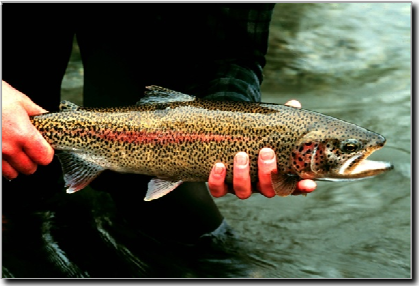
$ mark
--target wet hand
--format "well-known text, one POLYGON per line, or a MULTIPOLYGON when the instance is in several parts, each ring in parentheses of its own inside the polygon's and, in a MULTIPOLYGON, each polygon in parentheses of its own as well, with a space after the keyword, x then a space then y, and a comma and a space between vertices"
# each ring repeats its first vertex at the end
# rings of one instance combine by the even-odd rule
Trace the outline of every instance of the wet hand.
MULTIPOLYGON (((276 157, 274 151, 268 148, 264 148, 259 152, 258 163, 258 178, 259 180, 256 186, 256 190, 251 186, 249 159, 247 154, 243 152, 237 153, 234 159, 233 174, 233 189, 236 196, 242 199, 246 199, 251 196, 252 192, 259 192, 269 198, 274 197, 276 194, 273 188, 271 177, 271 172, 276 172, 277 170, 276 157)), ((225 182, 226 170, 223 163, 216 163, 211 171, 208 183, 209 190, 214 197, 219 197, 223 196, 229 192, 229 188, 225 182)), ((293 194, 304 194, 314 191, 316 187, 316 183, 311 180, 302 180, 298 182, 296 190, 293 194)), ((301 104, 295 100, 290 100, 285 105, 297 108, 301 108, 301 104)))
POLYGON ((2 80, 2 175, 9 180, 17 177, 19 173, 28 175, 33 174, 36 170, 38 165, 47 165, 52 161, 54 152, 52 148, 45 140, 29 120, 29 116, 36 115, 47 111, 34 103, 25 95, 12 87, 7 83, 2 80))

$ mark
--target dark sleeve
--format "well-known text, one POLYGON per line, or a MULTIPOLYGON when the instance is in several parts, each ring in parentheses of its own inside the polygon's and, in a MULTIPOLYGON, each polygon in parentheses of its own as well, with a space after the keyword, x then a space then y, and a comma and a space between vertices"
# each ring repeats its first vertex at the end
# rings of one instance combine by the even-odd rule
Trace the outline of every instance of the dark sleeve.
POLYGON ((207 16, 208 29, 207 33, 211 38, 211 55, 207 56, 211 59, 207 63, 207 79, 205 83, 200 83, 200 85, 192 94, 218 100, 228 100, 257 102, 261 101, 260 87, 263 78, 262 71, 265 64, 265 56, 267 52, 267 48, 269 31, 269 26, 273 9, 275 4, 269 3, 263 4, 223 4, 207 16))

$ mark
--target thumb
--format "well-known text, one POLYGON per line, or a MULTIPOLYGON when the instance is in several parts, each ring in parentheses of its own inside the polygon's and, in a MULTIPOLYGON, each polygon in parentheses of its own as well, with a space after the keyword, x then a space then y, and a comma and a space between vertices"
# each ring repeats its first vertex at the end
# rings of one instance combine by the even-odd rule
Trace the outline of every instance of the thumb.
POLYGON ((26 111, 29 116, 38 115, 46 112, 48 111, 33 102, 31 99, 26 96, 22 94, 21 102, 23 107, 26 111))
POLYGON ((17 104, 22 106, 25 110, 29 116, 36 115, 47 112, 46 110, 36 104, 28 97, 23 93, 19 91, 6 82, 2 80, 2 101, 3 103, 2 108, 5 106, 12 106, 17 104))

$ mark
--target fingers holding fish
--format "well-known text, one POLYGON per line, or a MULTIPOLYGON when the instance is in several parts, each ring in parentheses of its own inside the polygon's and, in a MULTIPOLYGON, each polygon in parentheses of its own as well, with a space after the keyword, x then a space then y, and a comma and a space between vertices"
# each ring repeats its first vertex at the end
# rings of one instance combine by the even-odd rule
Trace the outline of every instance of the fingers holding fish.
POLYGON ((3 155, 2 161, 3 165, 2 166, 2 172, 3 176, 9 179, 13 179, 17 177, 20 172, 27 175, 33 174, 36 170, 37 166, 25 153, 22 149, 21 144, 18 140, 12 142, 8 141, 4 142, 2 148, 2 157, 3 155))
POLYGON ((277 171, 277 165, 276 158, 275 154, 273 150, 269 148, 263 148, 260 152, 258 158, 258 175, 259 181, 257 185, 260 193, 269 198, 276 196, 275 192, 273 188, 271 177, 271 173, 277 171))
MULTIPOLYGON (((227 187, 229 186, 225 183, 226 171, 225 167, 223 163, 216 163, 211 171, 208 183, 209 190, 214 197, 221 197, 229 193, 231 193, 242 199, 247 199, 256 190, 252 190, 251 180, 249 174, 250 168, 248 155, 244 152, 240 152, 236 154, 234 161, 233 174, 233 186, 227 187)), ((276 156, 273 150, 269 148, 262 148, 259 154, 258 161, 258 181, 256 185, 257 191, 266 197, 271 198, 276 196, 276 194, 273 187, 271 175, 273 172, 277 172, 277 165, 276 156)), ((316 189, 316 183, 312 180, 307 179, 298 182, 297 187, 293 195, 304 194, 310 193, 316 189)))
POLYGON ((216 163, 211 171, 208 182, 208 187, 210 191, 212 196, 217 197, 221 197, 227 194, 228 190, 228 186, 225 184, 226 170, 226 169, 223 163, 216 163))
POLYGON ((2 174, 9 179, 17 177, 18 173, 28 174, 33 174, 36 170, 38 164, 47 164, 52 161, 54 151, 31 122, 29 116, 42 113, 46 111, 34 103, 24 94, 18 91, 3 81, 2 86, 2 151, 3 161, 2 174))
POLYGON ((244 152, 240 152, 235 155, 234 161, 233 172, 233 186, 236 196, 241 199, 246 199, 250 197, 252 193, 250 173, 249 159, 248 155, 244 152))
POLYGON ((3 161, 8 163, 2 168, 3 176, 10 178, 15 178, 17 176, 16 172, 28 175, 33 174, 36 170, 38 165, 44 165, 48 164, 52 161, 54 152, 52 148, 39 133, 30 122, 26 114, 23 114, 17 125, 13 125, 3 124, 2 129, 2 151, 3 161), (12 168, 15 171, 11 171, 12 168))

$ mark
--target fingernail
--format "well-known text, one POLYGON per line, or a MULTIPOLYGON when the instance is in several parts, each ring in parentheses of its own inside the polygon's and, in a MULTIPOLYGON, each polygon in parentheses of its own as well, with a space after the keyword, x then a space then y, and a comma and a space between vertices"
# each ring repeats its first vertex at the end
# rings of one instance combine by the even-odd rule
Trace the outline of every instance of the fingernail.
POLYGON ((290 100, 286 102, 285 105, 288 106, 293 107, 299 109, 301 109, 301 103, 299 101, 295 100, 290 100))
POLYGON ((272 160, 274 159, 274 155, 275 155, 273 151, 274 150, 268 149, 261 151, 259 156, 261 156, 261 158, 263 161, 272 160))
POLYGON ((220 175, 220 173, 221 175, 224 169, 224 165, 221 163, 216 163, 214 167, 214 174, 220 175))
POLYGON ((238 153, 235 157, 235 160, 236 164, 243 165, 247 165, 248 161, 248 158, 246 154, 242 153, 238 153))
POLYGON ((317 185, 314 181, 310 180, 306 180, 308 179, 304 180, 303 180, 298 183, 298 189, 302 192, 308 193, 313 192, 316 188, 317 185))

